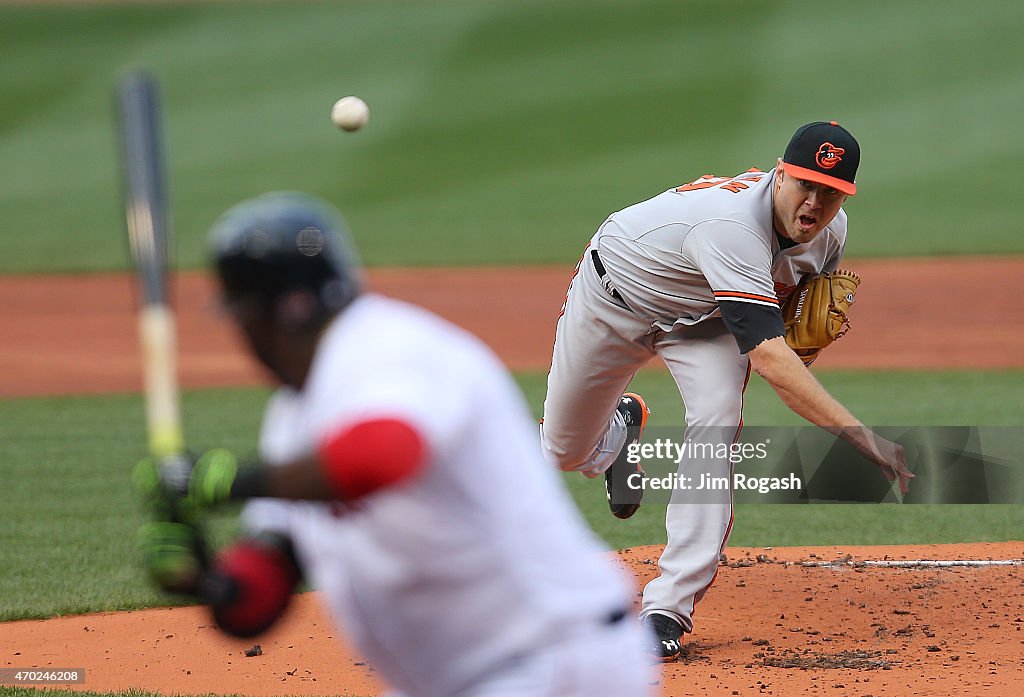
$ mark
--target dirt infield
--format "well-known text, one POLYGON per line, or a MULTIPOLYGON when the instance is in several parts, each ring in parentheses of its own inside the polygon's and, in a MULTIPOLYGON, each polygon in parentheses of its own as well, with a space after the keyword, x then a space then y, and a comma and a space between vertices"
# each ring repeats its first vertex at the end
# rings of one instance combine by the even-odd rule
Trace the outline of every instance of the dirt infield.
MULTIPOLYGON (((1024 366, 1024 307, 1009 284, 1024 276, 1024 258, 855 261, 849 265, 864 278, 852 316, 853 330, 824 353, 817 365, 823 368, 1014 368, 1024 366)), ((133 391, 141 388, 141 372, 135 328, 133 279, 128 275, 39 276, 0 277, 0 323, 8 340, 0 343, 0 397, 52 394, 133 391)), ((369 273, 373 289, 423 305, 481 335, 513 369, 546 370, 549 361, 555 322, 572 270, 564 267, 487 269, 381 269, 369 273)), ((262 377, 242 354, 228 328, 213 308, 213 289, 204 274, 182 274, 175 286, 181 349, 180 375, 186 387, 257 383, 262 377)))
MULTIPOLYGON (((659 695, 787 695, 804 694, 873 696, 1017 694, 1023 677, 1024 622, 1020 568, 876 569, 849 564, 866 559, 1004 559, 1024 557, 1024 542, 976 545, 933 545, 917 547, 730 549, 714 586, 698 609, 695 632, 685 641, 682 659, 659 668, 659 695), (800 562, 847 561, 837 568, 808 568, 800 562)), ((243 642, 222 638, 198 608, 158 609, 5 624, 0 635, 2 666, 85 667, 88 681, 74 688, 107 691, 137 688, 171 694, 318 695, 341 694, 363 697, 380 694, 384 688, 374 671, 340 642, 315 593, 300 595, 285 621, 263 637, 243 642), (258 642, 261 654, 245 656, 258 642)), ((637 547, 618 554, 641 586, 656 573, 657 547, 637 547)))

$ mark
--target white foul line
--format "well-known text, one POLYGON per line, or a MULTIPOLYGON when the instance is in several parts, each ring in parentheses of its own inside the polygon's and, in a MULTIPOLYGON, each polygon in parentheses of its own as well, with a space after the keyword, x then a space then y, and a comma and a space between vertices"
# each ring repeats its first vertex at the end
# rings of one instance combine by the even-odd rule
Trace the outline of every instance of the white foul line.
POLYGON ((1024 566, 1024 559, 990 560, 876 560, 856 561, 846 559, 833 561, 808 561, 800 562, 801 567, 842 567, 911 568, 981 567, 1024 566))

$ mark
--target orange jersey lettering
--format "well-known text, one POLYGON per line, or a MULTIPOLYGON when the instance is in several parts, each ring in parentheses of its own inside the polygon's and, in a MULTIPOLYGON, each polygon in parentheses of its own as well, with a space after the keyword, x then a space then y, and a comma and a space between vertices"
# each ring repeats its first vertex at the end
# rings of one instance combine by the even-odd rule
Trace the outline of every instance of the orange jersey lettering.
POLYGON ((696 180, 675 189, 676 192, 685 192, 716 187, 735 193, 746 189, 750 186, 742 182, 758 182, 763 178, 764 172, 752 167, 747 173, 736 177, 720 177, 710 174, 706 174, 696 180))

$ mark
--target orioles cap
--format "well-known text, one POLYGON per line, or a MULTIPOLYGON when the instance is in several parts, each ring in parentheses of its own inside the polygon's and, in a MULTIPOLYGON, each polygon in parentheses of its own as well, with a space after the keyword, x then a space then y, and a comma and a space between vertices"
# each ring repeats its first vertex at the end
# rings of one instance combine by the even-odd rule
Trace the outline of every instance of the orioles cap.
POLYGON ((856 195, 855 176, 859 165, 860 147, 853 135, 835 121, 808 123, 798 129, 787 146, 783 158, 783 168, 785 172, 799 179, 807 180, 829 186, 847 195, 856 195))

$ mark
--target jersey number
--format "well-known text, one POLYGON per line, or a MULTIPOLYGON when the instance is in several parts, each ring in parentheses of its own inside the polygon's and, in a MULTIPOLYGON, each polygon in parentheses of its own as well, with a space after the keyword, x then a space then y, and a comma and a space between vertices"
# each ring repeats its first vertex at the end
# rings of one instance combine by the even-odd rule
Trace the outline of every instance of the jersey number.
POLYGON ((709 174, 705 174, 697 180, 674 189, 678 192, 685 192, 716 187, 735 193, 748 189, 749 185, 743 182, 749 182, 753 183, 761 180, 765 173, 753 167, 747 173, 734 177, 720 177, 709 174))

